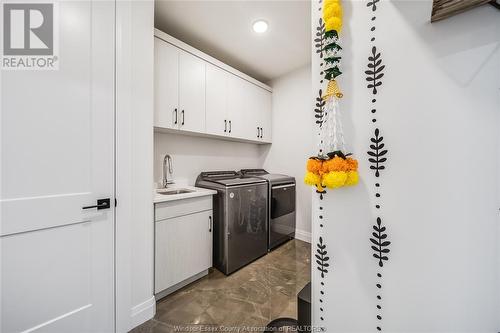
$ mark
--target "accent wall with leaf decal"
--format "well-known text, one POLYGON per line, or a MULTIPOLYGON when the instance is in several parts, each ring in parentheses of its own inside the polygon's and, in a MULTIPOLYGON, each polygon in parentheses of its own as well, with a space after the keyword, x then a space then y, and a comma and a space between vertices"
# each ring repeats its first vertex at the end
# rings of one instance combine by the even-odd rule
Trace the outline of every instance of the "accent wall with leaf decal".
MULTIPOLYGON (((342 31, 337 44, 342 48, 337 84, 343 96, 339 102, 344 139, 347 149, 327 149, 324 145, 317 148, 309 168, 325 174, 324 160, 318 158, 319 153, 333 160, 351 152, 358 160, 359 181, 356 186, 331 189, 312 187, 312 289, 313 325, 325 328, 327 332, 500 332, 500 233, 498 229, 500 193, 500 140, 498 128, 500 121, 500 41, 498 13, 487 5, 434 24, 428 22, 433 0, 412 1, 380 0, 346 1, 342 3, 342 31), (487 176, 487 181, 478 180, 477 173, 487 176), (464 156, 465 151, 474 151, 473 157, 464 156)), ((328 116, 328 103, 323 99, 328 83, 327 74, 338 75, 326 58, 333 58, 322 50, 330 41, 320 35, 329 28, 323 19, 323 2, 313 0, 311 10, 312 87, 309 112, 314 126, 313 136, 321 143, 323 127, 328 116)), ((335 167, 348 168, 342 162, 335 167)))

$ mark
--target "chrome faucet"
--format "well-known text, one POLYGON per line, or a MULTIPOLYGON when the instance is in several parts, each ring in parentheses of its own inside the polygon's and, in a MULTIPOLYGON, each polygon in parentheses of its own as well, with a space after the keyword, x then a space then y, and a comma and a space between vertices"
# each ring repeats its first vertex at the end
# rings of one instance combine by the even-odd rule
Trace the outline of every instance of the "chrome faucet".
POLYGON ((166 175, 170 174, 171 177, 173 172, 172 161, 172 157, 168 154, 167 153, 164 157, 163 164, 163 180, 162 184, 164 188, 166 188, 168 184, 172 184, 175 182, 172 180, 168 180, 168 176, 166 175), (168 166, 168 170, 167 168, 168 166))

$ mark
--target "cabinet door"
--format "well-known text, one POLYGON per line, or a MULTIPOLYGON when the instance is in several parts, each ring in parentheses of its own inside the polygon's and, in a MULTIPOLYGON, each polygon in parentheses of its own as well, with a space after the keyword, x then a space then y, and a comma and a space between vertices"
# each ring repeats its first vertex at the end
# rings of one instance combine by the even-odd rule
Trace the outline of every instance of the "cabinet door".
POLYGON ((260 89, 259 94, 259 104, 258 123, 260 124, 261 130, 260 140, 264 142, 272 142, 272 96, 270 92, 264 89, 258 88, 260 89))
POLYGON ((244 130, 244 120, 242 116, 246 107, 245 105, 246 101, 244 98, 244 90, 245 88, 242 79, 232 74, 228 74, 227 79, 227 88, 226 92, 227 98, 227 107, 228 129, 228 136, 239 138, 244 138, 243 128, 244 130))
POLYGON ((179 128, 183 130, 195 132, 205 132, 205 62, 202 60, 184 51, 179 50, 179 104, 180 108, 179 119, 179 128))
POLYGON ((228 135, 228 126, 227 97, 228 93, 227 89, 229 77, 230 74, 218 67, 207 63, 206 66, 206 132, 210 134, 221 135, 228 135))
POLYGON ((205 270, 212 266, 212 212, 211 210, 159 221, 155 223, 155 293, 160 292, 205 270))
POLYGON ((245 81, 246 83, 245 95, 246 103, 246 107, 244 117, 244 121, 246 125, 245 130, 245 138, 248 139, 261 141, 260 137, 258 127, 261 127, 261 95, 261 88, 260 88, 253 84, 245 81))
POLYGON ((154 41, 155 55, 154 59, 155 63, 154 71, 155 101, 155 107, 154 126, 165 128, 177 128, 180 113, 178 109, 179 105, 179 50, 175 47, 155 37, 154 41))
POLYGON ((231 122, 230 126, 231 130, 230 136, 232 137, 250 140, 256 140, 256 132, 255 117, 251 110, 255 109, 252 105, 253 101, 252 96, 252 84, 245 80, 234 75, 230 75, 227 92, 228 96, 228 116, 231 122))

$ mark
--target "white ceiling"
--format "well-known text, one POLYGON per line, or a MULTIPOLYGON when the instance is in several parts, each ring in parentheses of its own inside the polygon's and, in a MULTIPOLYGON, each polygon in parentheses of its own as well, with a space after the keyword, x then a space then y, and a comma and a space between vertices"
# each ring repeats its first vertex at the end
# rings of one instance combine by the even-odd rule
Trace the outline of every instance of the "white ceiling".
POLYGON ((241 71, 261 81, 266 82, 309 63, 311 42, 310 0, 292 0, 214 1, 210 0, 192 1, 155 0, 155 27, 241 71), (257 34, 252 29, 252 23, 259 19, 264 19, 270 24, 267 33, 257 34))

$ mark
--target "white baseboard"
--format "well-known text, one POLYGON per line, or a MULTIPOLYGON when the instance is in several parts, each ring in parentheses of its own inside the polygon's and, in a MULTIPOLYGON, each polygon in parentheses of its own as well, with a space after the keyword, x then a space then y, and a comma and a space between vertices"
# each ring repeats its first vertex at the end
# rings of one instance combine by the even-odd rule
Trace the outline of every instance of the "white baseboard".
POLYGON ((297 229, 296 228, 295 234, 295 238, 303 241, 309 243, 311 243, 311 234, 312 233, 297 229))
POLYGON ((153 318, 155 314, 156 310, 156 302, 154 296, 144 302, 139 304, 135 306, 131 309, 131 325, 130 329, 134 328, 140 325, 148 320, 153 318))

